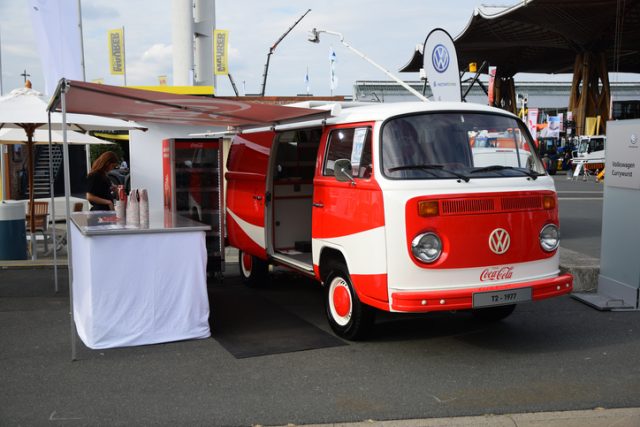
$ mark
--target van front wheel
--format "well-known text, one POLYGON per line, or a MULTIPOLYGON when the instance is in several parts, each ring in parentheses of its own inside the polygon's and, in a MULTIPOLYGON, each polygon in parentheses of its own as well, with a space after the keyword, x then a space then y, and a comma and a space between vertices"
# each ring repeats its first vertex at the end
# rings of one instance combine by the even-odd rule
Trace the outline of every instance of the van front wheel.
POLYGON ((265 282, 268 276, 268 262, 240 250, 239 253, 239 265, 243 283, 249 286, 256 286, 265 282))
POLYGON ((366 305, 361 303, 357 295, 354 291, 347 268, 340 264, 333 267, 327 278, 325 288, 325 304, 327 317, 332 330, 340 337, 350 340, 357 340, 365 337, 373 323, 374 317, 374 312, 372 308, 366 305))

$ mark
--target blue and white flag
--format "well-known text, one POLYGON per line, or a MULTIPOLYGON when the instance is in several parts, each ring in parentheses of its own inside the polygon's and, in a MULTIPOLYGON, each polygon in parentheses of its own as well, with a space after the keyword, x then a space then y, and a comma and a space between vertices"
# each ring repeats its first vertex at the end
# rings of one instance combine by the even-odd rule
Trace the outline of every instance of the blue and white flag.
POLYGON ((330 86, 332 94, 333 92, 337 87, 338 85, 338 79, 335 70, 335 65, 337 61, 337 59, 335 51, 334 51, 332 46, 330 46, 329 54, 330 64, 330 86))

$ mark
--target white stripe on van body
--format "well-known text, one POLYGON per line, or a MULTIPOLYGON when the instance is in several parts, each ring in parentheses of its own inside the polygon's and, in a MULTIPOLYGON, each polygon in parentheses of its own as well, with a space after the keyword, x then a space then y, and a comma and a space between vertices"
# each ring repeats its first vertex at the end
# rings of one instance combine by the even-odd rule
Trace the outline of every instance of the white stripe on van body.
POLYGON ((366 275, 385 274, 387 269, 386 264, 385 235, 386 237, 385 227, 378 227, 373 229, 345 236, 317 239, 312 239, 313 257, 313 261, 314 265, 319 265, 321 249, 327 247, 335 249, 341 252, 345 258, 346 264, 350 274, 366 275))
POLYGON ((256 226, 242 219, 228 208, 226 209, 229 214, 236 222, 242 231, 246 233, 249 238, 262 248, 266 248, 265 239, 265 231, 264 227, 256 226))

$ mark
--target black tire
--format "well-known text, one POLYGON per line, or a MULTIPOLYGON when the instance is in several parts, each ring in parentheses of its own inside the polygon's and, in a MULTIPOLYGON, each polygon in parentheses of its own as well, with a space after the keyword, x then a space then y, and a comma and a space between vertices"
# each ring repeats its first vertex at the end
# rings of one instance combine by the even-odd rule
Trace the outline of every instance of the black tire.
POLYGON ((244 284, 250 286, 258 286, 264 284, 268 278, 268 269, 269 265, 266 261, 246 253, 240 250, 239 253, 239 269, 244 284))
POLYGON ((357 295, 354 291, 347 268, 342 264, 335 264, 330 267, 330 271, 325 282, 325 311, 330 325, 333 331, 340 337, 345 339, 354 341, 365 338, 370 330, 374 320, 375 313, 373 308, 361 303, 357 295))
POLYGON ((496 322, 501 320, 507 317, 512 314, 516 307, 515 303, 510 305, 504 305, 500 306, 490 307, 475 309, 472 312, 475 317, 480 320, 488 322, 496 322))

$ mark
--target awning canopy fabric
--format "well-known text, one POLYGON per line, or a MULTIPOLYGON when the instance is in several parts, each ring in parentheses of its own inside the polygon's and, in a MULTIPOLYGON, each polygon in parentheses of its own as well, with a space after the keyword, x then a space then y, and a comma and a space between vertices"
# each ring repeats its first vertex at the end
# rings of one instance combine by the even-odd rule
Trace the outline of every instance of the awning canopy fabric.
POLYGON ((266 126, 286 121, 319 119, 327 116, 329 112, 312 109, 254 103, 236 100, 173 94, 67 80, 61 80, 57 90, 49 104, 49 111, 61 111, 61 89, 65 86, 65 107, 67 113, 82 113, 134 121, 177 125, 243 127, 266 126))
MULTIPOLYGON (((498 68, 500 75, 511 76, 520 72, 543 73, 572 73, 576 54, 584 52, 605 52, 608 69, 613 72, 640 72, 640 0, 561 0, 527 0, 511 7, 484 7, 476 9, 466 28, 454 39, 460 67, 464 69, 471 62, 481 63, 485 61, 498 68)), ((400 70, 416 72, 422 67, 422 55, 418 53, 400 70)))

